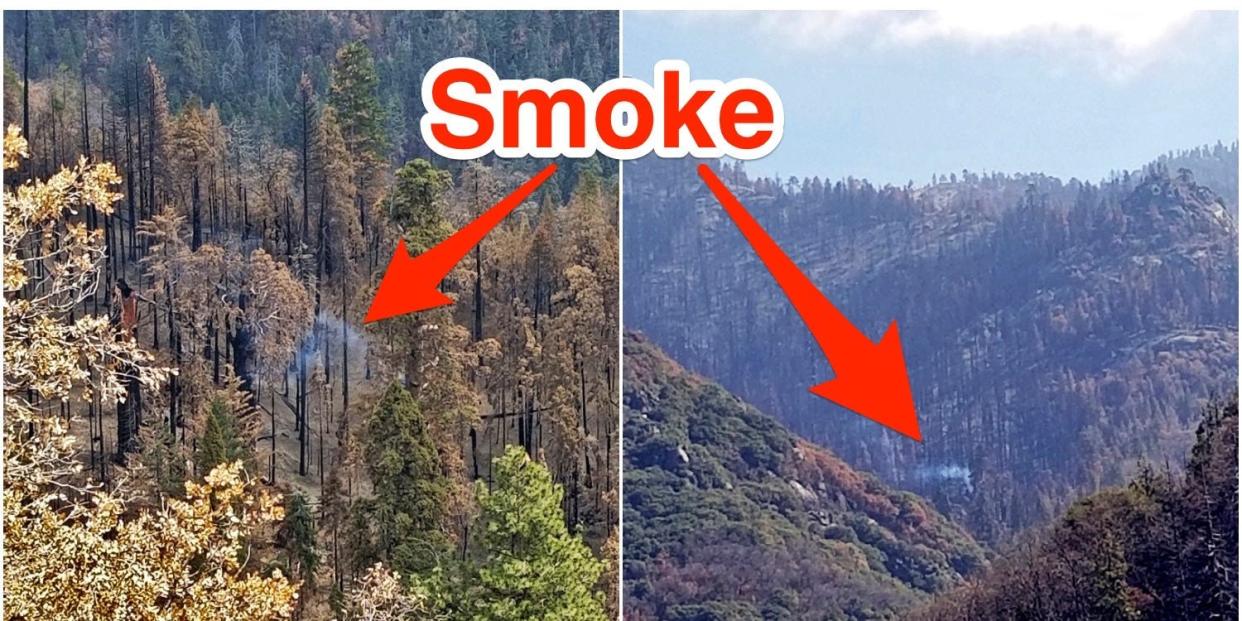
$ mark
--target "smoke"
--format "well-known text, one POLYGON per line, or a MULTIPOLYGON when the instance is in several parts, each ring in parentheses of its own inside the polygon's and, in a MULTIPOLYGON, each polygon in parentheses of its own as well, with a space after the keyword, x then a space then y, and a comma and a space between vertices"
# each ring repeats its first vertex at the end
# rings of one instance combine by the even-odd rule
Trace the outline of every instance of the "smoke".
POLYGON ((355 367, 365 359, 367 353, 368 341, 365 335, 329 311, 321 309, 313 324, 301 338, 297 362, 306 363, 309 369, 322 360, 322 347, 333 347, 334 366, 339 365, 338 357, 343 338, 348 340, 351 367, 355 367))
POLYGON ((918 480, 924 482, 934 482, 959 481, 966 486, 968 491, 973 492, 972 473, 968 467, 956 465, 938 465, 934 466, 922 466, 916 469, 915 475, 918 480))

